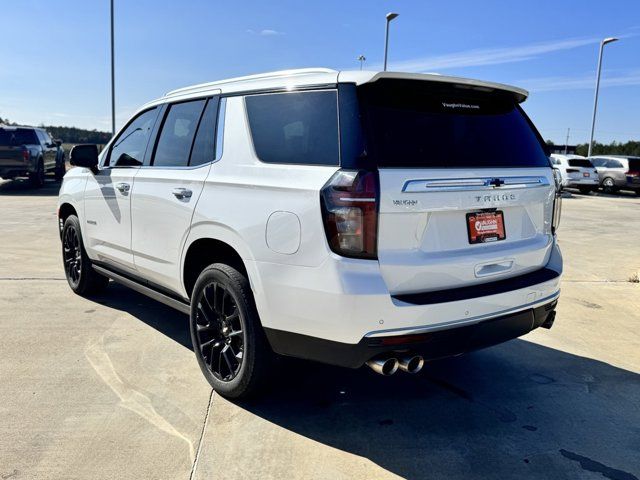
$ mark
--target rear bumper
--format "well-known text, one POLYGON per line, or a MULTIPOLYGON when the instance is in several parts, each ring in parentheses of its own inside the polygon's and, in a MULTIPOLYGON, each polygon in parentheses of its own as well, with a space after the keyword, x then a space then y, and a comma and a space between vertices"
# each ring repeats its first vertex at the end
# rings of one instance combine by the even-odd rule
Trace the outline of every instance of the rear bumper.
POLYGON ((18 166, 0 166, 0 178, 6 178, 25 177, 29 175, 29 169, 23 165, 18 166))
POLYGON ((548 320, 552 322, 557 302, 556 299, 541 306, 494 318, 470 325, 423 333, 401 336, 366 337, 356 344, 347 344, 294 333, 270 329, 264 329, 273 349, 280 354, 351 368, 357 368, 376 356, 399 354, 405 352, 422 355, 427 360, 450 357, 498 344, 523 335, 543 325, 548 320))
POLYGON ((31 161, 25 161, 21 159, 5 158, 0 158, 0 177, 5 178, 25 177, 34 171, 35 167, 31 161))
MULTIPOLYGON (((463 287, 419 294, 391 295, 381 275, 378 262, 353 260, 331 257, 319 267, 305 267, 262 262, 247 262, 252 288, 262 323, 276 352, 335 363, 330 357, 335 345, 343 345, 355 348, 363 342, 380 338, 424 334, 468 327, 498 318, 509 317, 544 306, 557 300, 560 292, 560 278, 562 271, 562 256, 555 241, 544 268, 516 277, 468 287, 463 287), (306 354, 290 344, 303 344, 302 350, 314 351, 314 344, 327 346, 328 356, 306 354)), ((356 355, 357 360, 367 355, 356 355)))
POLYGON ((596 188, 599 186, 599 179, 597 178, 585 178, 583 179, 569 179, 566 186, 571 187, 588 186, 596 188))

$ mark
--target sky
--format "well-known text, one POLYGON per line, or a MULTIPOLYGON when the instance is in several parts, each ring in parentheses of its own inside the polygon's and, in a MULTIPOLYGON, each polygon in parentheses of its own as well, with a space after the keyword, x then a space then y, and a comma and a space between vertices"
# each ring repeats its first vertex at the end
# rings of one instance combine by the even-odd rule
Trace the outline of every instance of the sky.
MULTIPOLYGON (((400 15, 390 26, 389 70, 439 73, 507 83, 523 87, 532 93, 523 106, 544 137, 562 145, 570 128, 569 144, 587 142, 590 128, 599 40, 613 35, 621 40, 605 47, 595 140, 602 142, 640 140, 640 0, 414 0, 324 0, 320 2, 291 1, 115 0, 116 126, 121 126, 138 107, 174 88, 236 76, 290 68, 327 67, 342 70, 359 68, 358 55, 366 56, 365 69, 380 69, 383 61, 385 14, 393 10, 400 15)), ((24 124, 62 125, 110 131, 110 100, 109 0, 0 0, 0 117, 24 124)))

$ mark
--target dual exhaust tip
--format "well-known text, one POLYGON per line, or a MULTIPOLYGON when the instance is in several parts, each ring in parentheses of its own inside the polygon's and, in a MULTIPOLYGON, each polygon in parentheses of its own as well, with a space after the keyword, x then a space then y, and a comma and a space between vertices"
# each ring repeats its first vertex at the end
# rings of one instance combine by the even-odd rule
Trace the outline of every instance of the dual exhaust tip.
POLYGON ((375 372, 384 376, 391 376, 399 370, 409 373, 417 373, 422 370, 424 363, 424 358, 419 355, 400 356, 399 358, 393 357, 374 359, 367 361, 366 364, 375 372))

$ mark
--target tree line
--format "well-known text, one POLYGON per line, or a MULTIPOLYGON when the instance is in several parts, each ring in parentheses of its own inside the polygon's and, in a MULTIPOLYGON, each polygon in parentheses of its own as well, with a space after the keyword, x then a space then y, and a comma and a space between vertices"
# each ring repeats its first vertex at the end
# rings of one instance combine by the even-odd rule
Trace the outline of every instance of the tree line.
MULTIPOLYGON (((594 142, 592 150, 592 155, 617 155, 640 156, 640 141, 617 142, 615 141, 608 144, 594 142)), ((578 144, 575 151, 576 155, 587 156, 588 154, 588 143, 578 144)), ((558 147, 562 148, 562 145, 555 145, 550 139, 545 142, 551 147, 558 147)))
MULTIPOLYGON (((624 143, 615 141, 609 144, 604 144, 595 142, 592 149, 592 155, 619 155, 640 156, 640 141, 629 141, 624 143)), ((587 143, 577 145, 576 150, 576 154, 584 156, 587 156, 588 152, 588 143, 587 143)))
MULTIPOLYGON (((37 127, 47 130, 53 139, 60 139, 65 143, 75 144, 86 143, 104 145, 111 139, 111 133, 99 131, 95 129, 91 130, 83 129, 75 127, 55 126, 46 126, 41 124, 37 127)), ((9 125, 18 125, 13 123, 6 119, 0 118, 0 124, 9 125)))

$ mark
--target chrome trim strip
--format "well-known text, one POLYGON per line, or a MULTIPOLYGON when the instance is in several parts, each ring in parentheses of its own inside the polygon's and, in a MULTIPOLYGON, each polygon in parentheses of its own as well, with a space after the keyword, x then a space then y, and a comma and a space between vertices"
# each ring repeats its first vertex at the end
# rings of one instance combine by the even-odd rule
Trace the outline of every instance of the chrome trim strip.
POLYGON ((547 186, 551 185, 545 176, 514 176, 512 177, 488 177, 466 178, 438 179, 426 179, 408 180, 403 184, 402 192, 411 193, 480 190, 511 189, 534 188, 547 186), (497 180, 500 186, 493 185, 497 180))
POLYGON ((408 334, 413 334, 431 332, 460 327, 478 323, 505 315, 511 313, 515 313, 532 308, 535 308, 558 298, 560 294, 559 288, 555 293, 549 296, 531 303, 508 309, 467 319, 457 320, 442 323, 434 325, 426 326, 404 327, 400 328, 371 331, 364 335, 368 338, 382 336, 392 333, 393 335, 408 334))
POLYGON ((371 203, 376 201, 376 199, 374 198, 350 198, 343 197, 339 198, 340 201, 353 202, 367 202, 371 203))

